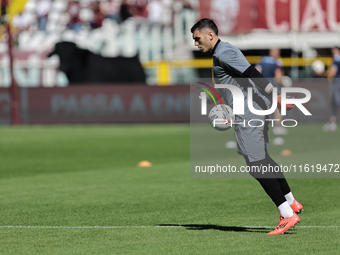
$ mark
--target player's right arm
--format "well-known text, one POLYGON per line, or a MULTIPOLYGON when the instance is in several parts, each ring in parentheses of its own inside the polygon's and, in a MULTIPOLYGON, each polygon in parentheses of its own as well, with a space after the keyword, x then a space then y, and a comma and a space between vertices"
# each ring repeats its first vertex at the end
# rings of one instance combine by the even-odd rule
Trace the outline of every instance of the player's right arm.
MULTIPOLYGON (((223 51, 220 55, 220 62, 224 68, 231 68, 238 72, 241 77, 248 78, 252 79, 257 86, 263 91, 260 92, 270 99, 272 98, 272 91, 274 87, 269 80, 262 75, 255 67, 251 66, 241 51, 235 47, 230 50, 223 51)), ((280 106, 281 101, 281 97, 279 94, 278 99, 278 106, 280 106)), ((287 110, 291 110, 294 105, 287 105, 287 110)))
POLYGON ((224 68, 231 68, 238 73, 241 77, 248 78, 252 79, 257 86, 262 89, 262 93, 266 96, 271 97, 271 92, 274 86, 270 82, 270 81, 261 74, 255 67, 251 66, 241 51, 235 47, 231 47, 230 49, 224 51, 219 54, 219 60, 221 64, 224 68))

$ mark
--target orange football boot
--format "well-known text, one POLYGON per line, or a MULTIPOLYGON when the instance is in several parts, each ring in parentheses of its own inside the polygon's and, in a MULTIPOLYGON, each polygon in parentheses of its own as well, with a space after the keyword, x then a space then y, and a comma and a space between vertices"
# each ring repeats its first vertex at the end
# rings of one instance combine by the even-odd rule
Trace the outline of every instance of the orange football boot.
POLYGON ((282 219, 278 225, 275 229, 275 230, 268 233, 266 234, 269 235, 275 235, 282 234, 288 230, 296 225, 300 220, 299 216, 294 212, 294 215, 291 217, 282 219))
MULTIPOLYGON (((294 201, 292 205, 289 206, 293 209, 292 210, 297 214, 299 214, 303 211, 303 207, 295 198, 294 201)), ((282 220, 283 219, 280 213, 280 220, 282 220)))
POLYGON ((290 205, 294 212, 297 214, 301 213, 303 211, 303 207, 295 198, 294 201, 292 205, 290 205))

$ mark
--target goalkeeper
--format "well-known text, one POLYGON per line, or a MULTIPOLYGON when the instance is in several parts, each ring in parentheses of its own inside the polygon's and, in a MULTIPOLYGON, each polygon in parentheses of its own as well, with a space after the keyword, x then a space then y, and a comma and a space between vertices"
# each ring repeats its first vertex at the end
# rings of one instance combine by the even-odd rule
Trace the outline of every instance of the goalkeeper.
MULTIPOLYGON (((250 169, 259 168, 264 165, 269 165, 275 168, 279 167, 277 163, 269 156, 267 151, 268 145, 268 121, 265 121, 268 116, 261 116, 253 114, 249 109, 247 102, 248 98, 247 87, 253 87, 253 105, 256 110, 266 110, 270 108, 271 102, 273 85, 261 74, 253 67, 249 63, 239 49, 226 42, 222 42, 218 37, 218 29, 215 23, 210 19, 200 19, 191 29, 195 45, 202 53, 211 52, 213 59, 213 78, 216 84, 230 84, 235 86, 242 90, 245 103, 244 115, 236 115, 236 124, 245 121, 246 125, 235 125, 235 135, 238 147, 238 153, 242 155, 250 169), (267 123, 263 126, 253 121, 252 125, 257 127, 252 127, 248 125, 248 121, 252 119, 257 119, 267 123)), ((271 172, 262 173, 249 172, 261 185, 265 191, 276 205, 280 213, 280 222, 274 231, 268 233, 268 235, 282 234, 300 221, 298 214, 302 211, 302 205, 296 201, 282 172, 271 172)), ((230 90, 226 89, 219 89, 219 93, 224 99, 229 106, 233 107, 233 96, 230 90)), ((280 97, 278 101, 280 104, 280 97)))

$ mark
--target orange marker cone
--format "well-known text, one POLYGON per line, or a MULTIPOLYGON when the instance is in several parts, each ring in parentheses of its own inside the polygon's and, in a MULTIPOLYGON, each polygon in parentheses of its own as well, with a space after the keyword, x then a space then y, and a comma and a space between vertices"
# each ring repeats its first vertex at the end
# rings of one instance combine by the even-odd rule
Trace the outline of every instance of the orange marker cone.
POLYGON ((151 167, 152 165, 152 163, 146 160, 144 160, 138 163, 138 167, 151 167))
POLYGON ((292 155, 292 151, 288 149, 285 149, 280 152, 281 156, 291 156, 292 155))

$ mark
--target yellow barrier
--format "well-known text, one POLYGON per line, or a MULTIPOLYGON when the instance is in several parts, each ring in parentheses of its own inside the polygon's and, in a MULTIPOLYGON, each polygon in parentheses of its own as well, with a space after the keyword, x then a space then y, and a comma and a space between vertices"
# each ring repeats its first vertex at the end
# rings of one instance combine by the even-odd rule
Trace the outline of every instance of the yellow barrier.
MULTIPOLYGON (((146 61, 142 63, 144 68, 154 68, 160 65, 164 65, 167 64, 171 66, 172 67, 177 67, 200 68, 211 68, 212 66, 212 59, 195 59, 193 60, 183 60, 161 61, 146 61)), ((325 65, 329 66, 332 62, 332 58, 330 57, 322 57, 318 58, 309 58, 311 59, 303 58, 281 58, 282 62, 283 62, 283 66, 307 66, 311 65, 313 61, 317 60, 321 60, 325 65)), ((250 64, 256 64, 260 62, 261 57, 257 56, 249 56, 247 57, 246 57, 250 64)))
MULTIPOLYGON (((164 86, 171 84, 171 68, 211 68, 213 64, 212 59, 195 59, 193 60, 183 60, 161 61, 146 61, 142 63, 144 68, 156 68, 157 72, 157 84, 164 86)), ((332 63, 332 57, 321 57, 319 58, 280 58, 282 61, 284 67, 309 66, 316 60, 321 60, 326 66, 330 66, 332 63)), ((246 57, 250 64, 256 64, 260 62, 261 56, 249 56, 246 57)))
POLYGON ((164 61, 159 63, 158 64, 156 68, 157 68, 157 84, 161 86, 168 85, 171 83, 171 68, 170 64, 164 61))

